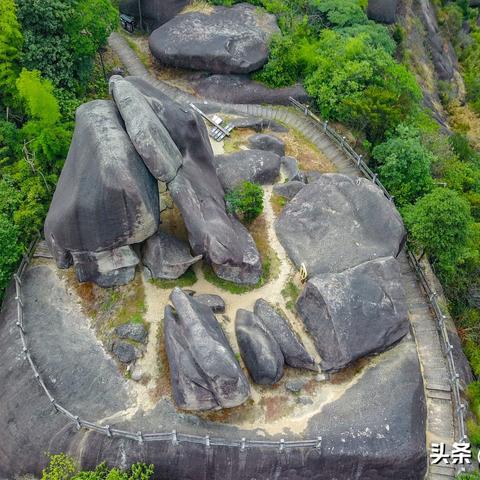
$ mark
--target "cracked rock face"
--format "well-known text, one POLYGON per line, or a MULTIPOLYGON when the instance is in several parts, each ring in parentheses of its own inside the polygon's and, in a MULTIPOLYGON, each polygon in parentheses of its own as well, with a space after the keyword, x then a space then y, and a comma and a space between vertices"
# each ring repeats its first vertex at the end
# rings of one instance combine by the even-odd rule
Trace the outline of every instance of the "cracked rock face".
POLYGON ((323 371, 336 371, 366 355, 383 351, 404 337, 409 331, 408 313, 399 264, 394 258, 388 257, 364 263, 340 273, 318 274, 309 280, 297 303, 297 309, 321 356, 321 366, 323 371))
POLYGON ((297 268, 305 265, 309 277, 324 273, 339 272, 373 259, 398 255, 404 243, 406 234, 401 217, 391 202, 386 199, 378 187, 366 179, 356 179, 340 174, 324 174, 317 180, 301 189, 283 210, 275 225, 276 231, 280 241, 297 268))
POLYGON ((280 156, 275 153, 262 150, 245 150, 225 155, 219 155, 215 156, 214 161, 216 168, 216 172, 224 189, 228 191, 233 189, 246 181, 259 184, 270 184, 275 182, 280 172, 280 156))
POLYGON ((237 361, 225 335, 214 315, 211 308, 197 301, 177 287, 172 292, 170 297, 174 307, 166 306, 165 311, 164 326, 165 342, 170 368, 170 372, 174 398, 177 406, 186 410, 206 410, 235 407, 246 401, 250 394, 250 388, 247 380, 237 361))
MULTIPOLYGON (((45 239, 59 267, 66 268, 72 264, 72 253, 79 252, 77 258, 89 251, 93 257, 108 255, 98 253, 141 242, 157 231, 159 218, 158 193, 157 183, 143 163, 124 128, 122 119, 114 103, 110 101, 96 100, 78 107, 73 140, 52 201, 45 224, 45 239)), ((91 272, 95 270, 95 265, 85 269, 91 272)), ((97 281, 94 275, 89 280, 97 281)), ((112 277, 117 276, 112 269, 112 277)), ((108 276, 109 272, 101 272, 108 276)))
POLYGON ((273 306, 263 299, 259 298, 256 302, 254 308, 254 312, 264 329, 270 333, 276 341, 279 346, 287 365, 296 368, 303 368, 317 371, 315 361, 312 357, 306 350, 303 344, 294 332, 287 319, 282 316, 273 306))
POLYGON ((189 267, 201 259, 201 255, 193 257, 190 252, 189 246, 179 239, 160 229, 156 234, 145 241, 142 247, 142 261, 147 273, 151 278, 162 279, 177 279, 186 272, 189 267))
POLYGON ((127 132, 135 148, 154 177, 163 182, 170 182, 175 176, 182 163, 182 156, 166 129, 141 92, 130 83, 119 76, 113 76, 109 82, 112 95, 125 124, 127 132))
POLYGON ((152 54, 163 63, 171 66, 206 71, 213 73, 249 73, 259 69, 267 62, 269 41, 272 35, 279 32, 275 17, 248 4, 241 4, 230 8, 222 7, 214 7, 208 12, 190 12, 176 16, 171 20, 154 31, 150 37, 149 42, 152 54))
POLYGON ((284 371, 284 358, 279 346, 275 339, 270 332, 264 329, 261 323, 255 314, 243 309, 239 309, 236 314, 235 325, 235 332, 240 351, 241 356, 254 382, 258 384, 268 385, 272 385, 276 383, 282 378, 284 371))
POLYGON ((143 79, 130 76, 129 81, 143 93, 168 131, 183 156, 182 167, 174 179, 169 183, 168 187, 173 200, 180 210, 188 232, 190 244, 195 255, 203 255, 205 260, 211 264, 216 274, 224 279, 243 284, 255 284, 259 281, 262 271, 261 259, 251 235, 237 219, 227 213, 224 199, 225 193, 215 171, 214 158, 207 131, 202 119, 190 109, 185 108, 164 95, 143 79))

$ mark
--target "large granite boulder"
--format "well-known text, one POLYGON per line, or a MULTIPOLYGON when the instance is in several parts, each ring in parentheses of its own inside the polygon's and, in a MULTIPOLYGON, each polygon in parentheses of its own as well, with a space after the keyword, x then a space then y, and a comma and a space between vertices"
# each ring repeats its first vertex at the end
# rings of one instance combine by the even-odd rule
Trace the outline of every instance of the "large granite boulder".
POLYGON ((120 12, 136 17, 138 27, 142 27, 148 31, 151 31, 169 20, 182 10, 185 6, 189 4, 191 0, 150 0, 146 1, 132 0, 120 0, 119 5, 120 12), (143 25, 140 25, 140 18, 139 5, 141 10, 143 25))
POLYGON ((396 16, 398 4, 398 0, 369 0, 368 3, 367 13, 369 18, 375 21, 390 24, 396 22, 396 16))
POLYGON ((250 388, 247 380, 239 365, 223 331, 209 307, 197 301, 177 287, 172 292, 170 297, 174 307, 168 306, 165 309, 164 328, 166 349, 170 367, 170 371, 174 400, 178 407, 187 410, 206 410, 235 407, 247 400, 250 394, 250 388))
POLYGON ((157 184, 133 146, 124 128, 122 119, 114 103, 110 101, 98 100, 81 105, 77 110, 75 130, 69 152, 59 179, 45 223, 45 238, 59 268, 66 268, 72 264, 72 252, 96 252, 111 251, 120 247, 141 242, 157 231, 159 219, 158 192, 157 184))
POLYGON ((182 167, 176 176, 168 185, 169 191, 173 200, 180 210, 188 232, 190 244, 195 255, 203 255, 205 260, 210 263, 217 274, 227 280, 245 284, 256 284, 260 278, 262 271, 261 260, 252 237, 239 221, 227 213, 224 198, 225 192, 215 172, 214 157, 206 127, 203 121, 195 112, 176 103, 141 78, 132 77, 128 79, 143 93, 164 125, 183 156, 182 167))
POLYGON ((140 260, 130 246, 126 245, 115 249, 98 252, 71 252, 75 268, 76 275, 79 282, 93 282, 102 287, 110 287, 123 285, 132 281, 135 275, 135 269, 140 260))
POLYGON ((339 273, 319 274, 310 279, 297 302, 297 310, 313 340, 321 357, 321 366, 323 371, 336 371, 366 355, 383 351, 398 341, 408 333, 409 329, 408 313, 399 264, 392 256, 367 262, 339 273))
POLYGON ((216 168, 216 172, 224 189, 228 191, 233 189, 246 181, 259 184, 270 184, 274 183, 279 175, 280 169, 280 156, 275 153, 262 150, 243 150, 234 153, 215 156, 214 161, 216 168))
POLYGON ((182 163, 182 156, 166 129, 142 93, 133 85, 119 76, 112 76, 110 80, 110 89, 117 107, 123 119, 128 134, 135 148, 154 177, 163 182, 169 182, 174 178, 182 163))
POLYGON ((288 87, 280 88, 269 88, 262 84, 251 80, 245 75, 212 75, 193 82, 193 87, 195 91, 199 96, 224 103, 239 104, 261 104, 290 105, 290 96, 303 103, 308 102, 308 96, 304 88, 300 84, 288 87))
POLYGON ((244 129, 251 129, 257 132, 261 132, 265 130, 270 130, 276 132, 285 133, 289 131, 289 129, 280 123, 271 119, 267 118, 255 117, 249 116, 245 117, 241 116, 232 119, 228 122, 235 128, 244 129))
POLYGON ((201 259, 203 255, 198 255, 194 257, 191 255, 189 246, 179 239, 165 231, 159 230, 157 233, 145 241, 142 247, 142 262, 149 277, 160 279, 177 279, 186 272, 189 267, 201 259))
POLYGON ((151 51, 154 56, 163 63, 171 66, 199 70, 203 70, 214 73, 249 73, 259 69, 267 62, 269 41, 272 35, 279 32, 275 17, 251 5, 245 4, 240 4, 231 8, 221 7, 212 7, 212 11, 204 12, 190 12, 177 16, 154 31, 151 35, 149 41, 151 51))
POLYGON ((273 135, 265 134, 258 134, 253 136, 248 139, 250 148, 252 149, 269 151, 275 153, 281 157, 285 157, 285 142, 281 139, 273 135))
POLYGON ((299 269, 303 263, 310 277, 320 273, 338 272, 372 259, 389 256, 397 256, 404 244, 406 233, 400 216, 393 203, 387 200, 379 188, 366 179, 356 179, 340 174, 323 174, 317 181, 302 188, 283 210, 275 225, 278 237, 293 262, 299 269))
POLYGON ((286 364, 295 368, 303 368, 317 371, 314 358, 308 353, 300 339, 297 336, 286 318, 279 313, 276 309, 265 300, 260 298, 256 302, 254 308, 254 313, 259 320, 264 329, 268 331, 276 341, 279 346, 284 358, 286 364))
POLYGON ((284 358, 279 346, 271 333, 264 329, 259 320, 253 313, 243 309, 239 309, 236 314, 235 325, 235 332, 241 356, 254 382, 258 384, 271 385, 275 384, 282 378, 284 370, 284 358))

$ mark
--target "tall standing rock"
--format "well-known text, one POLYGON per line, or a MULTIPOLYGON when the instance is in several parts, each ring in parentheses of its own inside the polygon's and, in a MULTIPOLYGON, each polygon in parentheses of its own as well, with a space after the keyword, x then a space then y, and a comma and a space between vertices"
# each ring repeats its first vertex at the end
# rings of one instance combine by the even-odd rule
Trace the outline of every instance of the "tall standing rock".
POLYGON ((394 258, 390 257, 367 262, 339 273, 319 274, 309 280, 297 303, 297 309, 314 341, 321 358, 321 368, 326 371, 335 371, 368 354, 382 352, 405 336, 409 330, 408 313, 399 264, 394 258))
POLYGON ((249 73, 259 69, 268 61, 269 41, 272 35, 279 32, 275 16, 268 14, 254 6, 246 4, 240 4, 230 8, 222 7, 212 7, 210 11, 204 12, 196 11, 179 15, 160 27, 151 34, 149 41, 151 52, 161 62, 171 66, 199 70, 203 70, 213 73, 249 73))
POLYGON ((154 177, 163 182, 170 182, 176 175, 182 163, 182 156, 166 129, 142 93, 133 85, 119 76, 113 76, 110 80, 110 89, 115 102, 124 122, 128 134, 135 148, 154 177))
POLYGON ((109 255, 115 257, 114 250, 124 246, 142 242, 157 230, 159 221, 158 190, 157 183, 145 166, 124 129, 122 119, 114 103, 110 101, 98 100, 81 105, 77 110, 75 130, 69 152, 55 191, 45 223, 45 238, 59 268, 66 268, 72 264, 72 252, 96 252, 90 258, 93 264, 85 268, 90 271, 102 268, 95 258, 98 252, 113 251, 109 255))
POLYGON ((299 269, 304 263, 309 277, 322 273, 339 272, 369 260, 389 256, 397 256, 404 244, 406 233, 402 220, 393 203, 387 200, 380 189, 367 179, 356 179, 340 174, 324 174, 316 181, 303 187, 286 206, 280 215, 275 225, 278 237, 293 262, 299 269))
POLYGON ((275 339, 269 331, 265 330, 255 314, 243 309, 239 309, 236 314, 235 327, 235 331, 241 355, 244 362, 255 383, 259 384, 272 385, 276 383, 282 378, 284 370, 284 358, 279 346, 275 339))
POLYGON ((190 244, 195 255, 203 255, 205 260, 211 264, 217 275, 224 279, 244 284, 254 284, 259 281, 262 271, 261 259, 251 235, 237 219, 227 213, 224 197, 225 193, 215 171, 213 153, 204 122, 195 112, 171 100, 141 78, 132 77, 128 80, 143 93, 168 131, 183 157, 182 167, 176 176, 168 185, 171 196, 181 212, 188 232, 190 244))
POLYGON ((296 368, 303 368, 316 371, 317 367, 313 358, 307 351, 302 343, 293 330, 287 319, 277 312, 273 306, 263 299, 260 298, 255 302, 254 313, 260 321, 264 329, 268 331, 277 342, 284 357, 286 365, 296 368))
POLYGON ((177 287, 172 292, 170 297, 174 307, 166 306, 165 311, 164 328, 166 349, 168 357, 174 398, 178 407, 188 410, 205 410, 234 407, 242 404, 250 396, 250 388, 247 380, 235 357, 226 337, 217 321, 211 308, 197 301, 177 287))

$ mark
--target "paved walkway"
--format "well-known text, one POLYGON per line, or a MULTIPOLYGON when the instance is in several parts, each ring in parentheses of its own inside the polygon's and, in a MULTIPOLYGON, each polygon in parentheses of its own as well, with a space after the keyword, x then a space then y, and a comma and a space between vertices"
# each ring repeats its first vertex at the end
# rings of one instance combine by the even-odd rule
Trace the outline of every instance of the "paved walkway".
MULTIPOLYGON (((403 251, 399 258, 406 291, 411 323, 415 336, 419 358, 423 374, 427 409, 427 447, 432 442, 443 442, 450 446, 455 441, 453 407, 448 368, 442 349, 434 317, 431 312, 428 300, 423 293, 415 273, 410 266, 403 251)), ((184 92, 152 76, 122 36, 114 32, 109 39, 109 43, 131 75, 143 77, 164 93, 182 103, 191 103, 229 113, 240 113, 283 122, 299 131, 309 141, 316 145, 336 167, 338 172, 353 176, 360 176, 360 172, 339 148, 323 132, 321 127, 309 118, 297 113, 292 108, 255 105, 233 105, 207 101, 184 92)), ((450 466, 431 466, 427 475, 427 480, 446 480, 455 478, 454 469, 450 466)))

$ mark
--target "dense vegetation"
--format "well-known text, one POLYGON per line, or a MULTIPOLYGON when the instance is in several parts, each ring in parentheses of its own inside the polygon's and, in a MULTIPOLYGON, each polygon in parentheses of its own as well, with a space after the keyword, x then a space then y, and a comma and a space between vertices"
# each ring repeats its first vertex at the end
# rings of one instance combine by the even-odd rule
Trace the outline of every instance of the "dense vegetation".
POLYGON ((262 186, 246 181, 239 186, 226 194, 225 198, 228 211, 236 214, 242 218, 246 223, 250 223, 262 213, 263 209, 263 191, 262 186))
POLYGON ((106 96, 108 86, 95 63, 97 51, 105 45, 108 35, 117 24, 117 12, 108 0, 43 0, 37 3, 26 0, 1 0, 0 5, 0 250, 0 299, 22 252, 36 231, 40 230, 60 171, 67 153, 73 129, 74 109, 88 97, 106 96))
POLYGON ((73 459, 64 454, 50 455, 49 465, 42 471, 42 476, 41 480, 150 480, 153 474, 153 465, 137 464, 132 465, 128 470, 123 471, 116 468, 109 469, 105 463, 101 463, 92 471, 80 471, 73 459))

